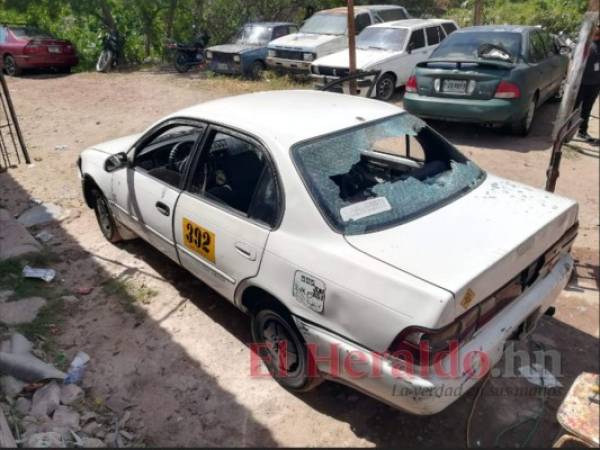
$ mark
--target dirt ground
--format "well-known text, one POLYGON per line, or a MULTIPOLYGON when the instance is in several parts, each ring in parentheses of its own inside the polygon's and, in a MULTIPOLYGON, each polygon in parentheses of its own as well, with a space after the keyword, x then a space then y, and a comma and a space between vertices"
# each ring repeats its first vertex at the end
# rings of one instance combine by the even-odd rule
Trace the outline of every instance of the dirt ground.
MULTIPOLYGON (((292 395, 269 378, 250 378, 249 319, 199 281, 141 241, 134 241, 114 247, 103 239, 92 212, 83 204, 75 163, 80 150, 99 142, 140 131, 170 112, 207 100, 258 88, 254 85, 153 72, 102 75, 85 73, 67 76, 33 75, 8 81, 34 163, 0 174, 0 203, 16 215, 30 206, 33 199, 56 203, 69 210, 69 219, 45 228, 56 236, 49 244, 60 260, 53 265, 66 289, 95 288, 68 311, 57 336, 69 358, 82 349, 93 358, 84 382, 91 395, 119 415, 128 409, 146 444, 164 446, 465 446, 466 423, 476 391, 471 391, 445 411, 433 417, 416 417, 397 411, 347 387, 328 381, 305 395, 292 395), (110 289, 119 279, 128 289, 110 289)), ((580 205, 580 233, 574 247, 578 273, 560 298, 556 317, 543 319, 534 337, 549 349, 558 350, 562 357, 559 378, 564 388, 546 398, 540 411, 540 397, 492 393, 491 387, 509 388, 528 385, 522 378, 492 379, 484 391, 473 417, 470 436, 473 445, 493 445, 499 432, 521 418, 540 413, 542 422, 529 445, 549 446, 559 431, 554 414, 573 379, 582 371, 598 372, 599 204, 599 158, 567 149, 556 193, 576 199, 580 205)), ((541 108, 529 138, 516 138, 495 130, 465 125, 432 124, 485 170, 542 188, 549 157, 551 126, 558 106, 549 103, 541 108)), ((508 446, 524 442, 530 423, 503 436, 498 444, 508 446)), ((596 104, 591 132, 598 136, 598 108, 596 104)))

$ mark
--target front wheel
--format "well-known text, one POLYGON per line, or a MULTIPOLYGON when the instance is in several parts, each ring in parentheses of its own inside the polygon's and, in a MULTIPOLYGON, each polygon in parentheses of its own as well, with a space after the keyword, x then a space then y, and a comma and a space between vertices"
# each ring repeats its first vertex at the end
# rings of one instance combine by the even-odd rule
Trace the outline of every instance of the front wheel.
POLYGON ((97 72, 105 73, 109 71, 112 66, 114 58, 114 53, 110 50, 107 49, 102 51, 98 59, 96 67, 97 72))
POLYGON ((309 373, 313 368, 316 372, 316 366, 309 367, 309 354, 305 342, 296 328, 291 317, 286 313, 275 308, 268 307, 255 312, 252 316, 251 326, 253 339, 258 346, 258 355, 262 358, 270 373, 280 385, 291 391, 298 392, 304 392, 310 390, 319 384, 322 380, 317 373, 309 373))
POLYGON ((385 101, 389 101, 392 97, 395 91, 395 87, 396 81, 394 75, 388 73, 381 76, 377 81, 375 88, 376 98, 385 101))
POLYGON ((180 52, 179 51, 176 55, 174 64, 177 71, 177 72, 182 73, 186 73, 190 70, 191 66, 188 62, 188 58, 187 57, 184 53, 180 52))
POLYGON ((103 194, 96 188, 93 192, 93 196, 95 200, 94 209, 99 226, 104 236, 109 242, 116 243, 122 240, 121 236, 119 233, 117 226, 109 208, 107 201, 103 194))
POLYGON ((12 55, 6 55, 4 59, 4 69, 9 76, 18 76, 22 74, 22 69, 18 67, 18 66, 15 59, 12 55))
POLYGON ((262 78, 263 73, 265 69, 265 68, 264 64, 260 61, 255 61, 251 66, 249 71, 249 75, 251 79, 256 80, 262 78))

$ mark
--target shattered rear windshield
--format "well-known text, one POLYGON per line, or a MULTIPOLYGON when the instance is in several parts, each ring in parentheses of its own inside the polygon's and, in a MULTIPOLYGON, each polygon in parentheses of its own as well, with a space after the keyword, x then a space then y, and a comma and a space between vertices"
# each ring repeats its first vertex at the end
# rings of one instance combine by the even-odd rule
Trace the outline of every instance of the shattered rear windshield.
POLYGON ((441 206, 460 194, 467 192, 475 187, 483 180, 485 173, 421 120, 406 113, 398 115, 296 145, 292 151, 293 158, 305 183, 315 202, 330 224, 339 232, 346 234, 362 234, 393 226, 441 206))
POLYGON ((480 52, 483 45, 489 44, 505 51, 509 55, 509 59, 516 60, 521 53, 521 48, 522 38, 520 33, 499 31, 473 31, 469 32, 465 31, 452 34, 440 44, 438 48, 431 54, 431 59, 476 59, 482 56, 480 52))

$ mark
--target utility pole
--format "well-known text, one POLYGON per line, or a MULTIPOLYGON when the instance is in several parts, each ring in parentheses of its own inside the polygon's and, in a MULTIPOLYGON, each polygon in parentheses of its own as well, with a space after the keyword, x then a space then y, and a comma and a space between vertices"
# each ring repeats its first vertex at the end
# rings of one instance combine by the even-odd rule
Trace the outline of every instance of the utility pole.
POLYGON ((483 0, 474 0, 474 5, 473 24, 474 26, 479 25, 483 23, 482 17, 483 19, 483 0))
MULTIPOLYGON (((356 31, 355 27, 354 4, 354 0, 348 0, 347 4, 348 26, 348 33, 349 55, 349 75, 351 76, 356 73, 356 36, 355 38, 356 31)), ((355 95, 357 90, 356 81, 355 77, 349 81, 349 85, 350 95, 355 95)))

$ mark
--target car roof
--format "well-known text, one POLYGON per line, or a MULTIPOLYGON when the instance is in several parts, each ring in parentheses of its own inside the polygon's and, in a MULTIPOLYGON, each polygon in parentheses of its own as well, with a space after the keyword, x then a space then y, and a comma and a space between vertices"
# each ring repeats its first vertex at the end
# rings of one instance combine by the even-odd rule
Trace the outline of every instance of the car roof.
POLYGON ((536 26, 516 25, 482 25, 478 26, 475 26, 464 28, 456 31, 462 33, 469 32, 504 32, 523 33, 532 30, 540 29, 536 26))
POLYGON ((385 117, 400 113, 402 109, 394 105, 366 98, 313 90, 289 90, 287 91, 267 91, 223 98, 203 103, 174 113, 170 117, 184 117, 202 120, 228 126, 253 135, 264 141, 275 142, 282 148, 286 149, 298 142, 385 117))
MULTIPOLYGON (((361 12, 372 11, 378 11, 396 9, 404 9, 404 7, 397 5, 356 5, 354 8, 356 14, 361 12)), ((343 14, 347 14, 347 7, 339 7, 319 11, 314 14, 326 13, 343 14)))
POLYGON ((370 28, 407 28, 411 29, 429 25, 438 25, 444 23, 450 23, 453 21, 446 19, 403 19, 405 20, 400 20, 389 22, 380 23, 370 26, 370 28))
POLYGON ((280 26, 293 25, 295 24, 291 22, 275 21, 261 21, 259 22, 246 22, 245 26, 249 25, 253 25, 269 27, 280 26))

